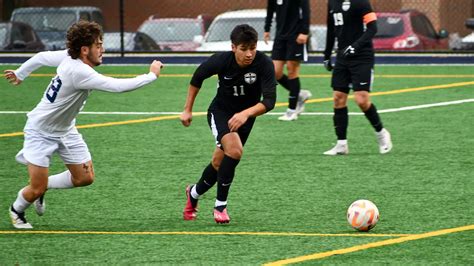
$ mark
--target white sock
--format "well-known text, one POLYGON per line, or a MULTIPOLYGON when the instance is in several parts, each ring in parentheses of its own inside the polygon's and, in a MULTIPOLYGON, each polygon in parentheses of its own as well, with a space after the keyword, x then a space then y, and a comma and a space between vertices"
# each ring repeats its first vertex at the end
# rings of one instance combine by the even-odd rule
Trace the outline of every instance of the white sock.
POLYGON ((194 185, 191 190, 190 195, 191 193, 192 198, 197 199, 198 199, 200 195, 197 193, 196 189, 196 185, 194 185))
POLYGON ((227 205, 227 201, 220 201, 216 199, 215 203, 215 207, 223 206, 227 205))
POLYGON ((347 145, 347 139, 343 140, 337 140, 337 144, 340 145, 347 145))
POLYGON ((72 182, 72 177, 71 173, 67 170, 59 174, 53 175, 48 177, 48 189, 60 189, 73 188, 74 186, 72 182))
POLYGON ((13 207, 17 212, 22 213, 33 203, 27 201, 23 196, 22 194, 25 188, 22 188, 18 193, 18 194, 17 198, 13 204, 13 207))
POLYGON ((287 112, 287 113, 292 114, 296 112, 296 109, 289 109, 288 107, 287 112))

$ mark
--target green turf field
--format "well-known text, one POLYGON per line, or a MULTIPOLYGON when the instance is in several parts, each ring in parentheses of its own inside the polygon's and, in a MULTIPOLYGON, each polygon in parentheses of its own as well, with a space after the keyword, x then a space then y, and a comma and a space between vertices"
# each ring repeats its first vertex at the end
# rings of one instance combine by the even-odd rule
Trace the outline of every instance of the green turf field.
MULTIPOLYGON (((228 210, 232 220, 229 225, 216 225, 212 216, 215 188, 201 199, 198 221, 182 221, 186 185, 197 180, 208 162, 215 145, 204 115, 196 113, 191 127, 185 129, 173 113, 182 111, 191 74, 195 67, 166 66, 157 82, 133 92, 121 94, 93 92, 83 112, 172 112, 164 114, 81 114, 76 121, 91 151, 95 167, 96 181, 92 186, 69 190, 52 190, 47 193, 47 213, 39 218, 31 207, 26 216, 35 228, 31 231, 14 230, 10 223, 7 210, 20 188, 28 183, 26 168, 15 162, 14 156, 22 147, 23 138, 21 134, 26 118, 25 113, 6 113, 6 111, 29 111, 37 104, 54 72, 53 68, 42 68, 16 88, 0 80, 0 265, 33 264, 159 264, 246 265, 300 263, 305 265, 322 264, 474 265, 474 66, 378 66, 372 100, 380 111, 384 124, 392 134, 394 148, 390 154, 380 155, 373 130, 363 115, 351 115, 348 135, 350 150, 349 156, 330 157, 321 155, 335 143, 332 121, 332 106, 328 72, 320 66, 303 66, 301 84, 313 92, 313 98, 307 103, 305 113, 296 122, 278 122, 276 113, 284 112, 287 93, 279 86, 277 107, 268 115, 258 118, 237 170, 229 198, 228 210), (368 233, 355 232, 346 222, 346 210, 350 203, 361 198, 370 199, 379 207, 381 219, 376 227, 368 233)), ((216 78, 211 78, 204 84, 193 111, 204 112, 215 93, 216 78)), ((146 66, 98 67, 99 72, 122 77, 149 72, 146 66)), ((64 171, 64 165, 55 157, 50 173, 64 171)), ((352 100, 348 111, 361 113, 352 100)), ((2 65, 0 71, 13 67, 2 65)))

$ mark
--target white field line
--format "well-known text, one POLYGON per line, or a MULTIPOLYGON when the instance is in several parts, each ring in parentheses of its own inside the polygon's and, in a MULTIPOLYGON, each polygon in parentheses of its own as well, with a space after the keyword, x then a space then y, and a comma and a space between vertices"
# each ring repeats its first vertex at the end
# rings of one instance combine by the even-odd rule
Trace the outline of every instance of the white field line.
MULTIPOLYGON (((386 109, 378 110, 379 113, 387 113, 404 111, 428 108, 461 104, 465 103, 474 102, 474 99, 463 99, 465 100, 460 100, 427 104, 413 106, 409 106, 397 108, 386 109)), ((178 115, 182 112, 80 112, 80 114, 85 115, 178 115)), ((300 115, 311 115, 316 116, 333 115, 333 112, 304 112, 300 115)), ((0 114, 24 114, 28 113, 28 111, 0 111, 0 114)), ((266 115, 280 115, 284 114, 284 112, 271 112, 266 115)), ((364 115, 364 113, 360 112, 349 112, 350 115, 364 115)), ((205 113, 204 111, 199 113, 205 113)))

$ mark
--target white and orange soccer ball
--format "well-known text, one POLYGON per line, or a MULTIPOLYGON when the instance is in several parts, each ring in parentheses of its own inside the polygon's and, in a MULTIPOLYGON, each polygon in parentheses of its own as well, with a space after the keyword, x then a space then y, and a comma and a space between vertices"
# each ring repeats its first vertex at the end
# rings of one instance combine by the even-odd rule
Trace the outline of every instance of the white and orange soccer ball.
POLYGON ((374 203, 368 200, 361 199, 352 203, 349 207, 347 211, 347 219, 350 225, 355 229, 361 231, 368 231, 374 227, 379 220, 379 213, 378 209, 374 203))

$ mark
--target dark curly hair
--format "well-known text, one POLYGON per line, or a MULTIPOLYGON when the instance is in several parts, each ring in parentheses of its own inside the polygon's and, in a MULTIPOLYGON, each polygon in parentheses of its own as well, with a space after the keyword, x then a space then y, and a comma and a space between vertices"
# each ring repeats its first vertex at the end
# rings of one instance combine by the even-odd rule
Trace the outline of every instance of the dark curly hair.
POLYGON ((75 23, 68 29, 67 36, 67 42, 68 54, 74 59, 79 58, 81 51, 81 47, 84 46, 90 47, 93 44, 99 39, 101 40, 103 36, 102 27, 95 22, 91 22, 83 20, 79 20, 81 21, 75 23))

